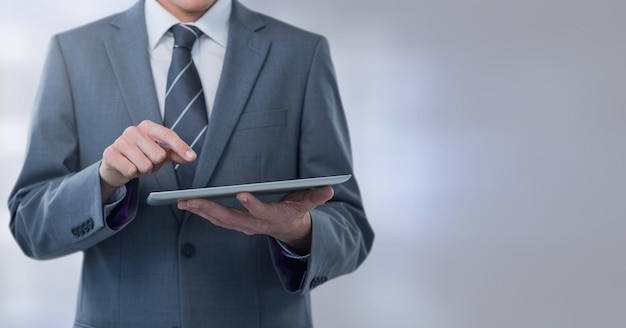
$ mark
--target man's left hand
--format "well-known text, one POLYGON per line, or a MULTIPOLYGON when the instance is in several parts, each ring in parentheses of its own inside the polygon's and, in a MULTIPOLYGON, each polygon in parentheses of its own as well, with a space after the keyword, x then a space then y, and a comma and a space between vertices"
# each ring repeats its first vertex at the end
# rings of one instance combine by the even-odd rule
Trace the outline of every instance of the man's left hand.
POLYGON ((178 209, 189 211, 206 219, 216 225, 224 228, 239 231, 248 235, 261 234, 269 235, 284 243, 300 254, 309 254, 311 246, 311 217, 309 212, 316 207, 325 203, 333 197, 334 191, 330 186, 326 186, 289 193, 282 201, 265 203, 260 201, 250 193, 245 192, 239 193, 236 196, 246 210, 225 207, 207 199, 196 199, 182 200, 178 202, 178 209))

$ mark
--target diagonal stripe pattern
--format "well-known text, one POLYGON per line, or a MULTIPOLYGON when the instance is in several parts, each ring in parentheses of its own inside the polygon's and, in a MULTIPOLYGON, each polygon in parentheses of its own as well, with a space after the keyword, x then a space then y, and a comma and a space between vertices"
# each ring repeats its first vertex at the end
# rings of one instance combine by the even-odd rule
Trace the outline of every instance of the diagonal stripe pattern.
MULTIPOLYGON (((171 64, 168 73, 165 103, 164 125, 177 133, 199 156, 202 145, 202 140, 208 126, 207 112, 203 89, 197 70, 192 60, 191 51, 193 45, 202 33, 197 27, 183 24, 179 24, 170 28, 175 38, 171 64)), ((191 187, 196 167, 196 161, 190 163, 175 166, 180 187, 185 188, 191 187)))

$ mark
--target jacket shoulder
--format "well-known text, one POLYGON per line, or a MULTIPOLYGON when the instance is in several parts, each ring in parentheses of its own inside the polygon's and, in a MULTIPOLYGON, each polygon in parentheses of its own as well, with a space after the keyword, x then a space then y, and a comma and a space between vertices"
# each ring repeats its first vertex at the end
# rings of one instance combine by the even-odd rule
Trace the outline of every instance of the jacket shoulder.
POLYGON ((142 2, 140 1, 127 10, 112 14, 56 34, 55 37, 59 39, 62 42, 70 42, 73 40, 76 42, 86 42, 106 36, 113 32, 118 30, 120 26, 127 24, 127 22, 133 22, 133 24, 143 24, 145 27, 145 18, 144 16, 142 2))
POLYGON ((294 42, 302 44, 307 43, 317 44, 321 39, 325 39, 325 37, 315 32, 309 31, 263 13, 252 10, 234 1, 233 7, 234 13, 233 19, 239 19, 243 24, 256 31, 261 35, 279 43, 284 42, 290 43, 294 42))

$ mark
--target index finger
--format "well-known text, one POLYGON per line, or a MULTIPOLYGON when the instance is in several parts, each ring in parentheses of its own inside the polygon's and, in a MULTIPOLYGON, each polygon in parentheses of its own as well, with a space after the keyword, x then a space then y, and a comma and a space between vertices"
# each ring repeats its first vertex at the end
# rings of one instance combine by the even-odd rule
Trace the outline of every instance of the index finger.
POLYGON ((195 160, 197 155, 189 145, 184 141, 172 130, 166 127, 150 121, 144 121, 138 126, 146 131, 147 135, 158 143, 162 148, 168 148, 184 160, 189 161, 195 160))

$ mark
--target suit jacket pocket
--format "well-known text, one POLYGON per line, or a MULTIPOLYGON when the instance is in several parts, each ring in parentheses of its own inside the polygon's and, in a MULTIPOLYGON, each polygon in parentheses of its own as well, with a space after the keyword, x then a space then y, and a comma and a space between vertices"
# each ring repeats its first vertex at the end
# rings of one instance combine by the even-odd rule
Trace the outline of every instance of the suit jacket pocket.
POLYGON ((245 113, 241 116, 237 126, 237 130, 271 127, 274 126, 284 126, 287 121, 287 110, 283 109, 271 109, 273 110, 257 111, 253 112, 245 113))

